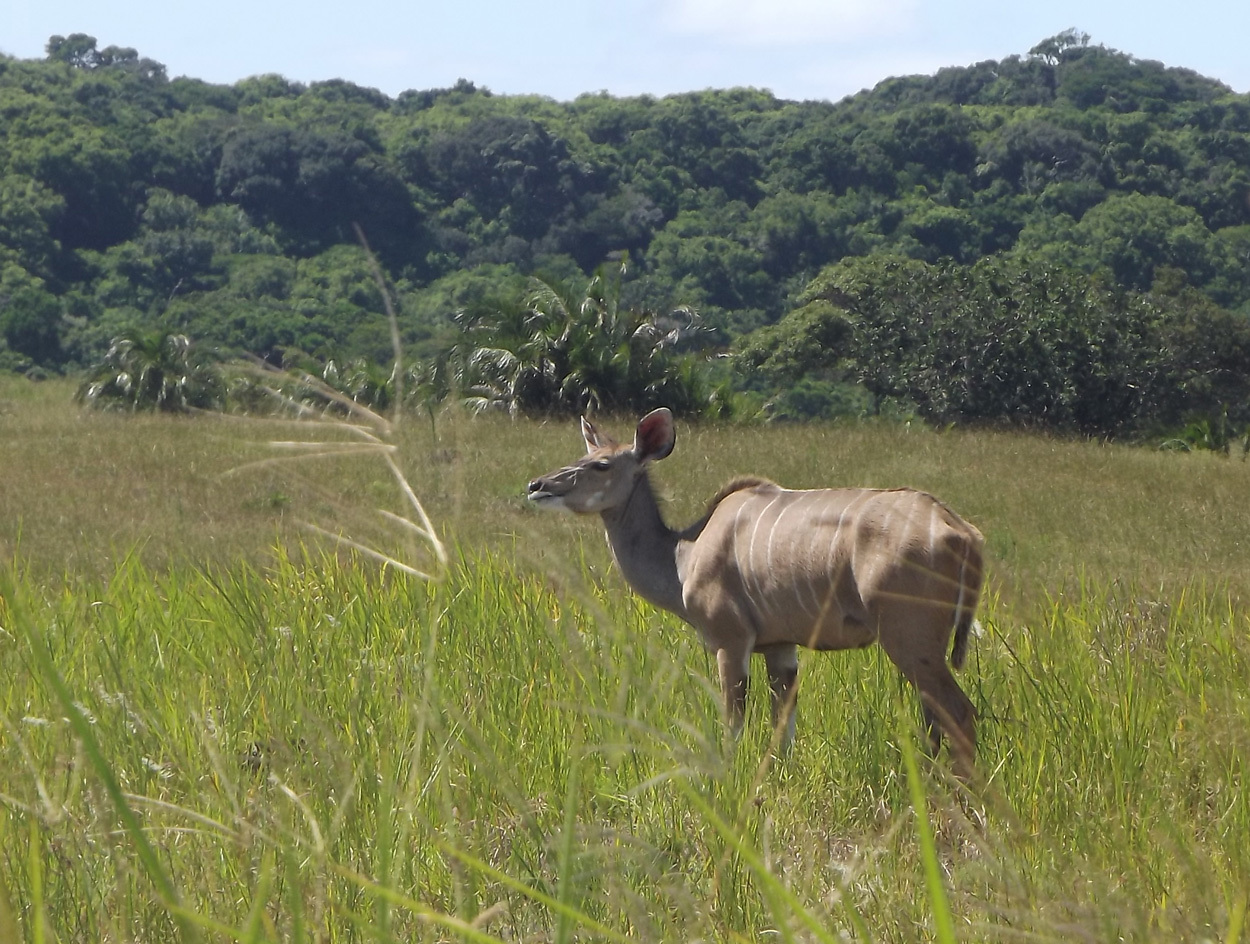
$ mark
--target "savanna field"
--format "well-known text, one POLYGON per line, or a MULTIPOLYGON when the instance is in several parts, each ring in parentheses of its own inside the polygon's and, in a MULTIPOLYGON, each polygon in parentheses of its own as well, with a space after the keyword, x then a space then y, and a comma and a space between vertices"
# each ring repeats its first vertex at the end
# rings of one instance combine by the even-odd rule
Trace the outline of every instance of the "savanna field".
MULTIPOLYGON (((476 418, 454 411, 405 419, 384 441, 448 551, 444 566, 428 540, 380 510, 421 522, 374 444, 343 424, 83 413, 64 383, 2 379, 0 395, 0 941, 1241 941, 1250 889, 1250 635, 1247 620, 1250 464, 1240 458, 1005 432, 926 429, 902 424, 736 426, 679 422, 676 452, 654 469, 670 524, 688 524, 719 485, 739 474, 766 475, 790 487, 911 485, 937 494, 985 533, 988 568, 979 635, 959 679, 980 712, 979 778, 964 785, 922 754, 916 700, 880 651, 801 655, 797 744, 783 760, 770 757, 765 673, 752 677, 746 734, 735 745, 722 732, 714 663, 690 628, 633 597, 612 568, 599 522, 537 513, 523 499, 527 479, 575 458, 583 448, 574 422, 476 418), (440 579, 422 580, 320 532, 335 534, 440 579)), ((634 417, 602 422, 625 437, 634 417)))

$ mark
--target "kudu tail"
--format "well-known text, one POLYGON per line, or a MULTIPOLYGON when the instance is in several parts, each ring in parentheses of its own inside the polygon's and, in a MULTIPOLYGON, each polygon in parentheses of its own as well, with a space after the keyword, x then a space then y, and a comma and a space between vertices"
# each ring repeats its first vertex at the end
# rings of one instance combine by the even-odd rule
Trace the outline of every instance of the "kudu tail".
POLYGON ((966 661, 970 632, 975 622, 972 612, 961 613, 959 621, 955 626, 954 639, 950 658, 951 664, 955 669, 961 669, 966 661))

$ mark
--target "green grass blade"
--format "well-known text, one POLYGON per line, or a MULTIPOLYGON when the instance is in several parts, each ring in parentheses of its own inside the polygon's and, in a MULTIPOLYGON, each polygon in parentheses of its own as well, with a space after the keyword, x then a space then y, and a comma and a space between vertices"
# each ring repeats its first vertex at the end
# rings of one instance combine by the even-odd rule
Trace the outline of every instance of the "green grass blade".
POLYGON ((557 892, 558 900, 564 909, 559 914, 555 940, 557 944, 568 944, 572 933, 572 924, 570 900, 573 888, 573 877, 574 839, 576 828, 577 793, 579 786, 580 764, 574 759, 570 764, 566 792, 565 805, 559 854, 559 870, 557 892))
POLYGON ((273 884, 276 867, 273 850, 267 847, 263 852, 258 879, 253 895, 253 902, 240 940, 249 944, 260 944, 264 939, 266 907, 273 884))
POLYGON ((173 916, 182 938, 189 941, 199 940, 194 923, 189 920, 173 882, 162 866, 158 856, 148 839, 142 824, 127 801, 120 783, 104 756, 94 730, 57 669, 50 649, 32 620, 7 586, 6 594, 12 602, 16 626, 27 641, 36 666, 57 698, 92 768, 103 785, 147 875, 155 887, 162 902, 173 916))
POLYGON ((46 917, 44 907, 42 873, 42 861, 40 855, 41 844, 38 823, 32 818, 30 826, 30 838, 28 854, 28 875, 30 883, 31 907, 33 914, 33 927, 32 931, 34 944, 44 944, 46 917))
POLYGON ((901 731, 900 741, 910 790, 911 800, 915 813, 926 885, 933 914, 936 938, 939 944, 956 944, 955 928, 949 901, 943 881, 941 868, 929 819, 927 799, 909 731, 901 731))
POLYGON ((285 851, 284 862, 285 887, 284 892, 286 899, 291 932, 290 941, 300 941, 305 939, 305 903, 299 880, 299 863, 294 850, 289 846, 285 851))
MULTIPOLYGON (((678 787, 688 800, 725 841, 729 843, 748 865, 772 897, 783 902, 817 940, 826 944, 834 944, 843 940, 831 932, 767 866, 757 853, 744 842, 739 832, 717 814, 688 781, 676 780, 678 787)), ((847 897, 843 894, 842 901, 857 937, 863 941, 871 941, 871 936, 865 923, 847 897)))
POLYGON ((560 916, 566 917, 587 930, 608 940, 618 942, 629 942, 631 938, 612 929, 577 909, 535 889, 478 859, 468 854, 440 842, 439 847, 445 853, 454 857, 463 864, 541 904, 560 916))
POLYGON ((391 904, 407 911, 416 916, 423 922, 455 932, 466 940, 486 944, 501 944, 501 939, 486 933, 460 918, 437 911, 420 902, 393 889, 381 885, 369 878, 343 866, 330 863, 331 870, 371 894, 386 898, 391 904))
POLYGON ((0 940, 15 941, 24 940, 21 931, 17 915, 13 907, 10 892, 3 875, 0 875, 0 940))
POLYGON ((1244 893, 1236 903, 1230 915, 1228 928, 1225 938, 1225 944, 1239 944, 1242 937, 1242 931, 1247 908, 1247 900, 1244 893))

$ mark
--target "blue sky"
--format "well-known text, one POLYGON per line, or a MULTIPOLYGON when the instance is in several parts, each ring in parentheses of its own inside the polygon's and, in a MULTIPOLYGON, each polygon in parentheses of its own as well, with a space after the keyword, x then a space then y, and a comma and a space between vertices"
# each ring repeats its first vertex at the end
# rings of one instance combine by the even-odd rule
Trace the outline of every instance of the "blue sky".
POLYGON ((462 77, 502 94, 536 93, 567 101, 586 91, 625 96, 744 86, 769 89, 782 98, 837 100, 895 74, 930 74, 939 68, 1026 53, 1036 42, 1072 27, 1089 34, 1092 42, 1220 79, 1238 92, 1250 92, 1250 0, 1034 0, 635 0, 631 3, 503 0, 216 0, 192 5, 171 0, 0 0, 0 53, 39 59, 49 35, 81 32, 96 36, 99 46, 127 46, 166 65, 168 72, 226 84, 254 74, 277 73, 302 83, 339 77, 395 95, 406 89, 447 87, 462 77))

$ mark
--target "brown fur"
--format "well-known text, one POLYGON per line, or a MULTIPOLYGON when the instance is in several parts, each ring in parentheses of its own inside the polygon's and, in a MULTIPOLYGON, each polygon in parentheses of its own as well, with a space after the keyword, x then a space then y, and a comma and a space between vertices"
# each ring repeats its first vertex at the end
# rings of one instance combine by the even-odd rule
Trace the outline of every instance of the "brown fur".
POLYGON ((713 497, 707 504, 703 515, 693 524, 682 531, 683 535, 696 535, 705 527, 708 520, 722 502, 731 495, 739 491, 761 487, 779 487, 771 480, 763 477, 753 476, 742 476, 734 479, 725 484, 713 497))
POLYGON ((949 670, 963 664, 982 583, 982 535, 941 501, 916 490, 826 489, 792 491, 759 477, 734 479, 715 495, 700 520, 678 532, 665 525, 649 481, 649 465, 669 455, 676 441, 670 412, 657 409, 640 420, 632 446, 617 444, 583 419, 587 457, 530 483, 530 499, 552 506, 601 515, 616 563, 634 591, 692 624, 717 659, 727 720, 738 730, 744 717, 747 672, 753 652, 764 656, 773 697, 773 720, 783 747, 793 737, 797 646, 829 651, 879 643, 920 695, 934 750, 946 732, 962 770, 970 767, 975 747, 975 709, 949 670))

